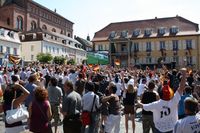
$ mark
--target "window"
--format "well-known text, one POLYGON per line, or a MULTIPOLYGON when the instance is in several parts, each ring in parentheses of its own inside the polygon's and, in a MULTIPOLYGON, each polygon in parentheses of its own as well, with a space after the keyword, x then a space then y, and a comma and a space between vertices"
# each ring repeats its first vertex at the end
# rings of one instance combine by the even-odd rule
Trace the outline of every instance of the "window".
POLYGON ((51 54, 51 47, 49 45, 49 51, 51 54))
POLYGON ((60 34, 64 34, 64 30, 61 30, 60 34))
POLYGON ((151 52, 151 42, 146 42, 146 50, 147 52, 151 52))
POLYGON ((31 45, 31 51, 34 51, 34 47, 35 46, 31 45))
POLYGON ((59 55, 59 48, 57 48, 57 52, 59 55))
POLYGON ((192 57, 190 56, 188 56, 186 60, 187 60, 187 65, 191 65, 192 63, 192 57))
POLYGON ((43 24, 42 29, 47 30, 47 26, 45 24, 44 26, 43 24))
POLYGON ((178 49, 178 40, 173 40, 172 43, 173 47, 173 51, 177 51, 178 49))
POLYGON ((164 35, 166 31, 167 30, 163 27, 160 27, 158 30, 158 34, 160 35, 164 35))
POLYGON ((68 37, 71 37, 71 35, 72 34, 68 33, 68 37))
POLYGON ((6 47, 6 53, 9 54, 10 54, 10 47, 6 47))
POLYGON ((121 52, 127 52, 127 49, 126 44, 121 44, 121 52))
POLYGON ((176 34, 179 30, 178 27, 174 26, 173 25, 170 29, 170 33, 172 34, 176 34))
POLYGON ((139 51, 139 43, 134 43, 134 50, 135 52, 139 51))
POLYGON ((7 18, 7 25, 10 25, 10 18, 7 18))
POLYGON ((3 53, 3 46, 1 44, 0 49, 0 53, 3 53))
POLYGON ((48 52, 48 46, 46 46, 46 52, 48 52))
POLYGON ((17 55, 17 48, 14 48, 13 50, 13 54, 16 55, 17 55))
POLYGON ((152 29, 147 28, 144 32, 145 36, 150 36, 152 32, 152 29))
POLYGON ((98 51, 103 50, 103 45, 98 45, 98 50, 100 50, 98 51))
POLYGON ((31 23, 31 30, 33 30, 37 28, 36 23, 37 22, 33 21, 31 23))
POLYGON ((31 55, 31 61, 35 60, 34 59, 34 55, 31 55))
POLYGON ((160 50, 164 50, 166 48, 165 45, 165 41, 160 41, 160 50))
POLYGON ((192 40, 186 40, 186 49, 192 49, 192 40))
POLYGON ((121 32, 121 36, 122 38, 126 38, 128 35, 128 31, 125 30, 121 32))
POLYGON ((55 47, 53 47, 53 53, 55 53, 55 47))
POLYGON ((52 32, 56 32, 56 29, 54 28, 53 27, 52 32))
POLYGON ((140 35, 141 31, 140 29, 135 29, 133 32, 133 36, 135 36, 136 37, 140 35))
POLYGON ((23 18, 20 16, 17 17, 16 28, 19 30, 23 30, 23 18))
POLYGON ((152 63, 152 58, 150 57, 146 57, 146 63, 148 64, 152 63))
POLYGON ((172 58, 174 59, 172 61, 177 63, 178 65, 179 59, 177 56, 172 58))

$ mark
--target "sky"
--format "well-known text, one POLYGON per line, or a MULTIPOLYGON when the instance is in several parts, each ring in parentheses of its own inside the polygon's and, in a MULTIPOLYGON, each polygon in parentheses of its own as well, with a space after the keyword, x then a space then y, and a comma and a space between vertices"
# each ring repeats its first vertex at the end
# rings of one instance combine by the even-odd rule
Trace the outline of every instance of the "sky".
POLYGON ((58 13, 70 21, 75 22, 73 27, 74 31, 74 35, 81 37, 86 39, 87 35, 89 35, 92 40, 94 33, 100 30, 109 24, 114 22, 131 21, 137 20, 152 19, 156 17, 158 18, 169 17, 173 17, 178 15, 187 19, 193 22, 200 24, 200 0, 33 0, 52 10, 56 9, 57 13, 58 13))

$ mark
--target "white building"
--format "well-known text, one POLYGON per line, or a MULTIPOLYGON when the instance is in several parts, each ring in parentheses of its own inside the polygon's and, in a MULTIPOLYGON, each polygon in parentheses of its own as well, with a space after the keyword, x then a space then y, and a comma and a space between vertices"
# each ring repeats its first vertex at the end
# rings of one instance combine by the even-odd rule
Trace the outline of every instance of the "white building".
POLYGON ((8 29, 2 28, 0 28, 0 65, 3 65, 3 63, 7 62, 8 58, 7 60, 8 56, 6 55, 13 55, 17 56, 21 55, 21 44, 18 33, 14 31, 8 29))
POLYGON ((36 58, 39 53, 50 53, 53 57, 57 56, 61 56, 66 57, 67 60, 71 59, 75 59, 75 60, 77 64, 81 64, 84 59, 85 61, 86 57, 86 51, 82 49, 82 44, 81 44, 77 41, 76 40, 61 34, 56 33, 47 31, 48 30, 37 29, 37 31, 32 31, 24 33, 23 33, 20 35, 22 43, 22 59, 26 62, 30 62, 38 60, 36 58))

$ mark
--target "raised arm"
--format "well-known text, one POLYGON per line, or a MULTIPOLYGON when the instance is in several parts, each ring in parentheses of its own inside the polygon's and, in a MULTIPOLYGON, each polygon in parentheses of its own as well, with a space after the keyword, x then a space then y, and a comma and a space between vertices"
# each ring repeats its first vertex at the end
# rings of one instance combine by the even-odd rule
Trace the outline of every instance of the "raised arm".
POLYGON ((177 91, 178 91, 181 96, 185 88, 186 78, 186 73, 187 69, 185 68, 183 68, 180 70, 182 74, 182 78, 181 79, 180 85, 177 91))

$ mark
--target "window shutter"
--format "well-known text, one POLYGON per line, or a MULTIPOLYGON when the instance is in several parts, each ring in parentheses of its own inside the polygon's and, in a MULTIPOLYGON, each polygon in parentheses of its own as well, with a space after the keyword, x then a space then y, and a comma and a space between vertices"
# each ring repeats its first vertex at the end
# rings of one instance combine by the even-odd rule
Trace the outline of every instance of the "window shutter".
POLYGON ((168 41, 169 45, 169 50, 173 50, 173 46, 172 41, 168 41))
POLYGON ((192 59, 192 64, 196 64, 196 56, 193 56, 192 59))
POLYGON ((142 43, 139 43, 139 51, 142 51, 142 43))
POLYGON ((182 47, 184 51, 186 48, 186 40, 182 40, 182 47))
POLYGON ((143 51, 146 51, 146 42, 144 42, 143 45, 143 51))
POLYGON ((158 42, 157 41, 155 45, 157 46, 157 49, 159 52, 160 48, 160 43, 158 42))
POLYGON ((196 45, 195 40, 192 40, 192 49, 195 49, 196 47, 196 45))
POLYGON ((152 42, 151 47, 152 51, 154 51, 155 43, 152 42))

